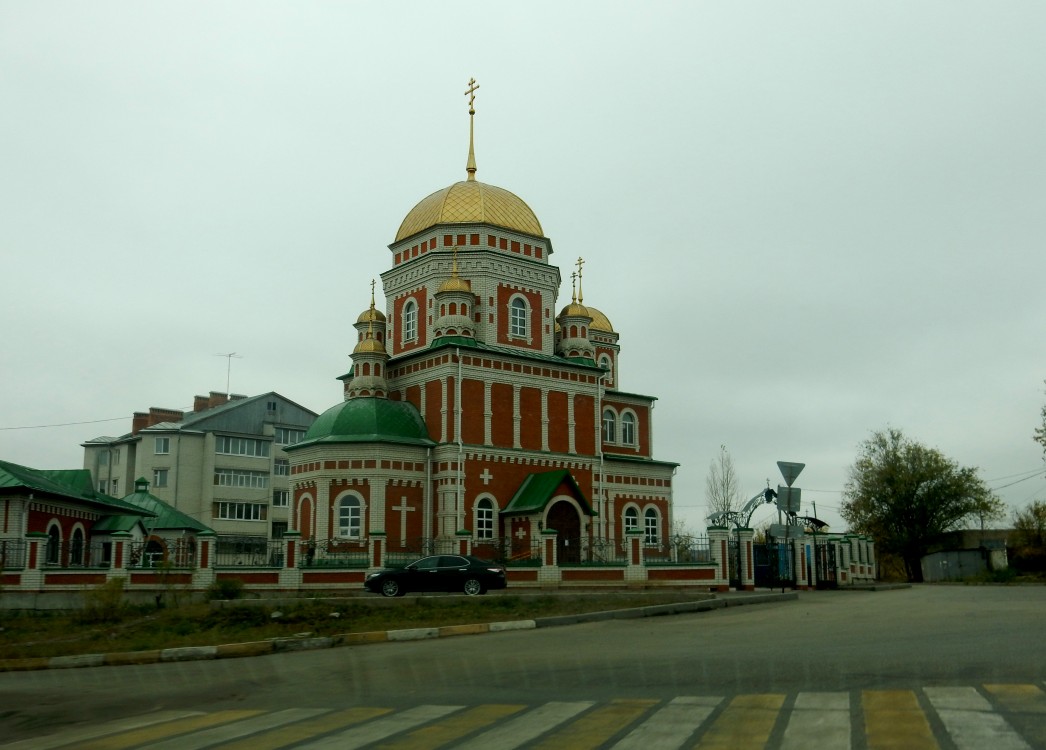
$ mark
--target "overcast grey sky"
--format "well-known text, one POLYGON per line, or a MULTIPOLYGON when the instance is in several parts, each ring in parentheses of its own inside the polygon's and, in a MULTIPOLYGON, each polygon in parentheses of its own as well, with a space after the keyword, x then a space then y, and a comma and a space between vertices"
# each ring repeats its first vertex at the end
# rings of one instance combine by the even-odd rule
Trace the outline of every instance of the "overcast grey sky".
POLYGON ((1041 449, 1030 439, 1044 401, 1046 300, 1046 4, 1039 2, 468 2, 0 2, 0 248, 4 262, 0 458, 44 469, 80 467, 84 439, 129 432, 131 412, 153 406, 189 408, 194 394, 225 390, 229 352, 232 391, 251 395, 273 390, 319 413, 338 402, 355 335, 351 325, 369 302, 369 282, 390 266, 389 245, 404 215, 425 195, 465 177, 468 125, 465 83, 475 76, 478 179, 513 191, 535 209, 566 280, 558 306, 569 303, 571 264, 585 257, 584 301, 602 310, 622 336, 621 388, 657 396, 655 454, 678 463, 676 515, 693 529, 704 528, 705 475, 721 444, 728 446, 749 496, 780 480, 775 461, 803 461, 804 506, 844 530, 837 513, 848 467, 870 431, 892 426, 972 467, 1015 508, 1046 496, 1041 449))

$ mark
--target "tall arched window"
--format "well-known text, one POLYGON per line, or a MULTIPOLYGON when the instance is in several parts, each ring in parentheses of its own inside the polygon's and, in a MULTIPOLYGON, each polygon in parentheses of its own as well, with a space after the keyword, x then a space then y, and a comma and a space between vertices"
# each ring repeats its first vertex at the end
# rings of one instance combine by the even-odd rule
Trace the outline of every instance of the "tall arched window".
POLYGON ((635 415, 630 412, 625 412, 621 418, 621 443, 631 446, 635 445, 635 415))
POLYGON ((84 566, 84 532, 82 528, 78 527, 74 529, 71 540, 69 566, 84 566))
POLYGON ((603 369, 609 372, 611 369, 611 361, 608 355, 602 354, 599 358, 599 366, 603 369))
POLYGON ((515 297, 510 304, 510 335, 520 337, 526 337, 528 334, 528 310, 527 305, 524 299, 520 297, 515 297))
POLYGON ((338 523, 339 537, 345 538, 358 539, 361 537, 361 507, 360 502, 355 496, 346 496, 340 500, 338 512, 338 523))
POLYGON ((48 536, 45 559, 46 563, 57 565, 60 560, 61 534, 59 526, 56 522, 50 526, 48 530, 48 536))
POLYGON ((475 512, 475 534, 477 539, 485 539, 489 540, 494 538, 494 504, 489 498, 485 498, 478 501, 475 512))
POLYGON ((629 507, 625 509, 624 516, 624 528, 625 532, 634 531, 638 530, 638 510, 634 507, 629 507))
POLYGON ((612 443, 616 441, 616 416, 612 409, 605 409, 603 413, 603 440, 608 443, 612 443))
POLYGON ((403 312, 403 341, 415 341, 418 336, 418 310, 417 305, 412 299, 404 305, 403 312))
POLYGON ((648 545, 655 545, 659 543, 659 521, 657 511, 652 508, 648 508, 644 514, 644 543, 648 545))

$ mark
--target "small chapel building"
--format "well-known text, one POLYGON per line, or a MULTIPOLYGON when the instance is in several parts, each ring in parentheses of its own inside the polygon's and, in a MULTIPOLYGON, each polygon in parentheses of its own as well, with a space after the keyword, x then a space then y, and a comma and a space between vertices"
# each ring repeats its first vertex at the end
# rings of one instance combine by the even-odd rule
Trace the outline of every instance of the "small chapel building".
POLYGON ((465 534, 481 556, 508 559, 526 558, 543 534, 555 530, 559 563, 590 561, 638 533, 647 547, 665 547, 672 527, 672 478, 678 464, 654 459, 653 397, 624 390, 619 336, 603 312, 584 303, 581 281, 584 260, 577 259, 571 302, 556 308, 562 273, 552 261, 553 247, 536 215, 524 201, 508 190, 478 181, 473 138, 475 83, 469 82, 470 139, 465 178, 424 198, 407 213, 388 248, 390 268, 381 275, 385 303, 377 309, 372 281, 370 306, 358 316, 351 371, 341 376, 344 400, 321 414, 298 444, 287 446, 291 477, 291 527, 310 543, 338 550, 365 545, 380 536, 389 550, 424 554, 448 550, 465 534))

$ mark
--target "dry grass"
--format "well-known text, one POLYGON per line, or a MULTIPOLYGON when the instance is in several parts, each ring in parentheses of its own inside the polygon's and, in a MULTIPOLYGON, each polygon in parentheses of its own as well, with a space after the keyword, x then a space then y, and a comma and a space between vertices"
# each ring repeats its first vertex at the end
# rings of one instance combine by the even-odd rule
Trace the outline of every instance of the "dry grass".
POLYGON ((393 600, 365 597, 303 599, 275 602, 240 602, 215 604, 189 603, 163 609, 127 606, 118 602, 105 608, 89 602, 85 609, 72 612, 34 612, 20 613, 0 611, 0 659, 118 652, 253 641, 310 633, 317 636, 410 628, 498 622, 619 609, 695 599, 704 595, 687 592, 654 592, 573 594, 501 594, 475 598, 452 596, 411 597, 393 600))

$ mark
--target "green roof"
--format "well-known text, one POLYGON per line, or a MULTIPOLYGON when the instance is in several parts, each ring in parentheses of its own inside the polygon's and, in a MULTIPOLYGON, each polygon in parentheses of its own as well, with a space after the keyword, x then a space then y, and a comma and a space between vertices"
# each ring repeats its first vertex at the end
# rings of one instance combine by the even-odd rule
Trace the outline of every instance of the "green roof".
POLYGON ((436 444, 429 438, 425 423, 416 407, 409 402, 373 397, 360 397, 347 400, 329 409, 317 418, 301 442, 284 448, 288 451, 298 450, 305 446, 324 443, 385 442, 412 445, 432 446, 436 444))
POLYGON ((566 481, 571 487, 577 499, 586 513, 593 516, 597 514, 569 471, 564 469, 547 472, 529 474, 521 484, 515 495, 500 515, 527 514, 543 511, 558 488, 566 481))
POLYGON ((188 515, 148 492, 149 482, 142 477, 135 481, 135 492, 123 498, 123 501, 153 513, 157 518, 145 521, 146 527, 150 530, 173 530, 210 531, 209 527, 188 515))
POLYGON ((87 504, 99 509, 117 511, 139 516, 151 516, 152 512, 95 491, 90 473, 87 469, 55 470, 38 470, 4 461, 0 461, 0 493, 4 490, 13 490, 21 492, 36 492, 60 499, 64 499, 87 504))

